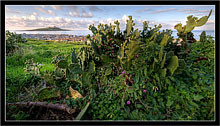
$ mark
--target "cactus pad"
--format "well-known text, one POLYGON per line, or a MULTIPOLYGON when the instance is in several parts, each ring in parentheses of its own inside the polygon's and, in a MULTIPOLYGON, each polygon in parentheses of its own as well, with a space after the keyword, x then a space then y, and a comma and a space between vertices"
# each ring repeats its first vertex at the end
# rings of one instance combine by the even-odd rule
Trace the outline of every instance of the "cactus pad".
POLYGON ((176 56, 172 56, 169 63, 167 68, 168 68, 171 73, 172 76, 173 74, 177 68, 179 64, 178 63, 178 57, 176 56))
POLYGON ((66 60, 60 60, 57 64, 59 68, 61 68, 66 69, 68 66, 68 64, 66 60))
POLYGON ((167 44, 167 42, 170 37, 171 36, 169 36, 166 34, 164 34, 163 38, 160 44, 162 47, 166 46, 167 44))
POLYGON ((75 57, 77 57, 74 49, 71 56, 72 60, 71 58, 72 62, 73 63, 77 63, 77 58, 75 57))
POLYGON ((44 88, 40 90, 38 94, 38 96, 39 100, 43 100, 55 97, 58 97, 57 92, 58 91, 54 88, 50 89, 52 88, 44 88))

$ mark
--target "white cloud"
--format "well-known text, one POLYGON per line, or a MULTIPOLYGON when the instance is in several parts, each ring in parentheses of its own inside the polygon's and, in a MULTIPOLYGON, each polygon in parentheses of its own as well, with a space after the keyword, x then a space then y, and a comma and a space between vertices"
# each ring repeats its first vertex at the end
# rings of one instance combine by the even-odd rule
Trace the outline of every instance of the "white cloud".
POLYGON ((76 6, 67 6, 68 9, 73 11, 77 13, 80 13, 80 9, 76 6))
POLYGON ((39 20, 41 21, 45 21, 45 18, 44 17, 40 17, 39 20))
POLYGON ((125 24, 127 19, 128 20, 129 19, 127 15, 123 15, 122 19, 121 19, 125 24))
POLYGON ((205 10, 191 9, 182 9, 184 10, 180 10, 178 11, 183 12, 187 14, 192 14, 199 13, 208 14, 210 10, 205 10))
MULTIPOLYGON (((210 9, 203 10, 199 10, 201 9, 201 7, 197 9, 192 8, 188 8, 179 10, 177 11, 182 12, 186 14, 190 14, 194 16, 207 16, 209 14, 210 10, 210 9)), ((212 10, 212 14, 210 15, 215 15, 215 10, 212 10)))
POLYGON ((91 12, 87 13, 84 9, 82 12, 83 13, 78 13, 77 11, 69 12, 69 15, 73 17, 80 17, 85 18, 89 18, 93 17, 93 14, 91 12))
POLYGON ((43 5, 39 5, 43 8, 47 7, 44 5, 43 5))
POLYGON ((59 17, 55 17, 55 20, 60 23, 64 22, 63 18, 59 17))
MULTIPOLYGON (((18 14, 25 13, 25 12, 15 10, 11 9, 9 9, 6 5, 5 9, 5 13, 18 14)), ((8 14, 6 14, 6 15, 7 15, 8 14)))
POLYGON ((22 20, 27 20, 27 17, 26 16, 22 16, 22 20))
POLYGON ((37 10, 43 13, 47 14, 49 13, 45 10, 41 8, 34 8, 37 10))
POLYGON ((208 20, 207 23, 215 23, 215 21, 213 20, 208 20))
POLYGON ((155 14, 167 12, 174 11, 178 10, 175 8, 167 8, 169 9, 157 10, 150 13, 151 14, 155 14))
POLYGON ((56 13, 51 10, 48 10, 48 13, 52 15, 56 15, 56 13))
POLYGON ((75 12, 71 13, 73 12, 69 12, 69 15, 73 17, 79 17, 80 15, 80 13, 75 12))
POLYGON ((103 10, 95 6, 90 6, 87 8, 91 11, 101 11, 103 10))
POLYGON ((111 24, 109 23, 114 24, 114 19, 110 18, 107 19, 107 24, 111 24))
POLYGON ((29 18, 29 20, 34 21, 37 19, 34 15, 31 15, 29 18))
POLYGON ((93 16, 93 14, 91 12, 87 13, 88 12, 83 12, 81 16, 82 17, 89 18, 93 16))
POLYGON ((56 15, 56 13, 51 10, 45 10, 41 8, 34 8, 37 10, 45 14, 56 15))
POLYGON ((34 12, 33 13, 34 16, 38 16, 38 13, 34 12))
POLYGON ((65 21, 68 23, 72 22, 71 21, 71 19, 67 18, 65 18, 65 21))
POLYGON ((62 7, 57 5, 52 5, 51 7, 55 10, 62 10, 62 7))
POLYGON ((149 8, 144 8, 146 9, 141 9, 136 11, 136 13, 139 13, 151 11, 153 10, 149 8))

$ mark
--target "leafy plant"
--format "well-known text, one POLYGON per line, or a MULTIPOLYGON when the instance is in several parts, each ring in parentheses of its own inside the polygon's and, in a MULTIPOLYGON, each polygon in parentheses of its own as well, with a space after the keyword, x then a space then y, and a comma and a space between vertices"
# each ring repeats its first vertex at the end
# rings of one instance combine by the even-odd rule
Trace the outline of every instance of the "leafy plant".
POLYGON ((7 29, 6 34, 6 54, 9 55, 7 54, 12 53, 13 54, 15 50, 19 48, 18 44, 16 43, 23 43, 27 42, 26 39, 22 38, 21 35, 15 34, 17 33, 9 32, 7 29))

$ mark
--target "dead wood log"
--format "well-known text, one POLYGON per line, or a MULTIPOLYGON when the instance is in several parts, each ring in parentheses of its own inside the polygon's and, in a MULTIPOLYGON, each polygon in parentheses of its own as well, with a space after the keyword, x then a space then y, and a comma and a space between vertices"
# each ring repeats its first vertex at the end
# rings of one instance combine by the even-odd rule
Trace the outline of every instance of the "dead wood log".
POLYGON ((17 105, 25 106, 29 107, 30 106, 34 106, 43 107, 51 109, 59 110, 69 112, 67 113, 71 114, 75 112, 75 109, 73 109, 69 108, 66 104, 55 104, 44 102, 17 102, 15 103, 7 103, 8 106, 17 105))

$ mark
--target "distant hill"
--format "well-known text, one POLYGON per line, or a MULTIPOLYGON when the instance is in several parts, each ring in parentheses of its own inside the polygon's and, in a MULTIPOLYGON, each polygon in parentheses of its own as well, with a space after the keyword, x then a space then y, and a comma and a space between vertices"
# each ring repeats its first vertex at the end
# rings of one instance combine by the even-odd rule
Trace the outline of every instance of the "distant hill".
POLYGON ((48 27, 46 28, 41 28, 29 30, 25 30, 28 31, 70 31, 70 30, 58 28, 59 27, 48 27))

